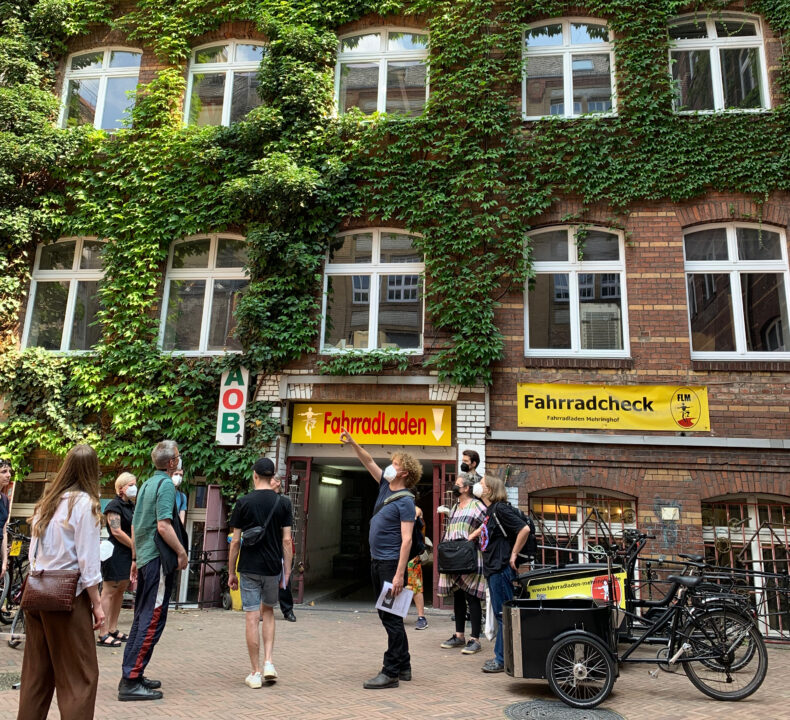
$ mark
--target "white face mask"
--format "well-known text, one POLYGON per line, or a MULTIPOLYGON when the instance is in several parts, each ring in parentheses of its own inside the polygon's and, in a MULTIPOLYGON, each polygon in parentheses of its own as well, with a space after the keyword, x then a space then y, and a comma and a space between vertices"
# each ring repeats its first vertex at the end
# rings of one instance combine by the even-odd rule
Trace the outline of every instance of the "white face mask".
POLYGON ((397 471, 395 467, 391 464, 384 469, 383 473, 383 477, 389 482, 395 479, 397 475, 397 471))
POLYGON ((482 482, 477 482, 473 485, 472 492, 476 498, 482 498, 483 492, 482 482))
POLYGON ((137 485, 129 485, 125 490, 125 495, 127 499, 132 499, 136 498, 137 494, 137 485))
POLYGON ((179 474, 175 474, 172 476, 172 480, 175 487, 177 487, 181 484, 183 477, 183 475, 179 474))

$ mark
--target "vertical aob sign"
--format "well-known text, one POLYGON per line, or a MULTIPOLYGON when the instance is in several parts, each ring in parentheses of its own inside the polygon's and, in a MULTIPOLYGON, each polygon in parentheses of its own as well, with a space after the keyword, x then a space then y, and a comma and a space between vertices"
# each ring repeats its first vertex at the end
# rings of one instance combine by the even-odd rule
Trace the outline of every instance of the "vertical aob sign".
POLYGON ((242 446, 244 442, 244 425, 249 379, 249 371, 243 367, 223 372, 221 379, 216 438, 217 444, 228 446, 242 446))

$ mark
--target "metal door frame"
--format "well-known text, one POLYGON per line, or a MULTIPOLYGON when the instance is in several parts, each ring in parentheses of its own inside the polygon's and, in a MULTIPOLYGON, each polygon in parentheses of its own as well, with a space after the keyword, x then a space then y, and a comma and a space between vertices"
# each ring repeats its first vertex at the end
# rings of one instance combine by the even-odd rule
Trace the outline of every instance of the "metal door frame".
POLYGON ((300 502, 294 503, 294 524, 292 530, 292 535, 295 548, 294 555, 294 568, 291 583, 295 603, 302 603, 304 598, 304 571, 309 568, 307 548, 310 484, 310 479, 312 468, 312 457, 303 457, 295 456, 286 458, 286 474, 284 486, 285 492, 291 496, 291 484, 297 485, 301 495, 300 502), (293 463, 304 463, 306 467, 294 469, 293 463), (295 582, 293 576, 297 576, 295 582))

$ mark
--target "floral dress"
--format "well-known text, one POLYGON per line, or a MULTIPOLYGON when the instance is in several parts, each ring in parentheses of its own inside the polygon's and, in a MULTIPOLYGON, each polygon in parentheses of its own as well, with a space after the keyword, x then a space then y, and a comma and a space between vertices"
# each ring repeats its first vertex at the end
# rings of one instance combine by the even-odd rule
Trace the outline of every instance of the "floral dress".
MULTIPOLYGON (((453 505, 445 530, 443 540, 465 539, 484 522, 486 514, 484 503, 474 498, 464 509, 458 504, 453 505)), ((477 552, 477 572, 459 575, 440 573, 439 577, 438 594, 445 597, 452 596, 455 591, 459 589, 470 595, 481 598, 485 596, 486 581, 483 572, 483 565, 482 554, 478 545, 477 552)))

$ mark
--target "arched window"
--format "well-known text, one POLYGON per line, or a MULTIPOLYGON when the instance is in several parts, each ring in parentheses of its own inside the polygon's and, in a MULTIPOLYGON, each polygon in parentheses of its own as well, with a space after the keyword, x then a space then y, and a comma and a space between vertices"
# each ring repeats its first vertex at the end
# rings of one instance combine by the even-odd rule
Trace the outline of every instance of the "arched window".
POLYGON ((525 74, 522 86, 522 104, 524 119, 535 119, 547 116, 576 117, 585 114, 611 113, 615 110, 614 79, 614 54, 609 30, 603 21, 570 18, 546 21, 533 25, 526 31, 524 40, 525 74))
POLYGON ((160 345, 163 350, 196 354, 218 353, 243 349, 233 333, 236 325, 235 309, 240 297, 247 289, 249 282, 245 267, 248 257, 248 246, 243 237, 226 234, 211 234, 178 241, 173 244, 169 257, 160 330, 160 345))
POLYGON ((718 15, 711 14, 682 16, 672 21, 668 30, 672 46, 670 53, 671 74, 675 87, 675 109, 679 111, 758 110, 770 108, 764 44, 760 19, 753 16, 726 13, 718 15))
POLYGON ((787 246, 783 231, 754 224, 729 223, 729 224, 694 227, 684 234, 684 246, 692 359, 773 359, 789 356, 783 340, 788 324, 789 285, 787 246))
POLYGON ((628 342, 625 282, 624 244, 622 235, 605 229, 565 227, 536 230, 529 235, 529 250, 536 276, 525 287, 526 306, 525 319, 525 354, 531 356, 555 356, 628 357, 628 342))
POLYGON ((100 308, 98 285, 104 274, 102 255, 104 242, 95 238, 64 238, 53 244, 40 245, 37 250, 23 336, 23 347, 39 347, 55 351, 81 351, 88 350, 97 343, 101 336, 101 327, 96 324, 97 313, 100 308))
POLYGON ((185 112, 186 123, 202 126, 209 125, 228 125, 243 118, 247 113, 262 102, 258 92, 258 72, 266 49, 263 43, 251 41, 239 41, 235 40, 196 48, 193 52, 190 64, 185 112))
POLYGON ((422 114, 428 95, 427 64, 428 52, 428 33, 404 29, 379 29, 340 37, 335 82, 336 105, 340 115, 353 107, 359 108, 363 113, 386 112, 410 116, 422 114))
POLYGON ((415 236, 397 229, 372 229, 342 233, 343 245, 326 260, 321 351, 328 352, 349 349, 399 348, 405 350, 420 351, 423 344, 423 256, 413 243, 415 236))
POLYGON ((64 83, 60 123, 63 128, 87 124, 104 129, 117 129, 131 122, 131 112, 133 101, 128 94, 136 89, 142 55, 140 50, 124 48, 105 48, 71 55, 68 60, 64 83))

